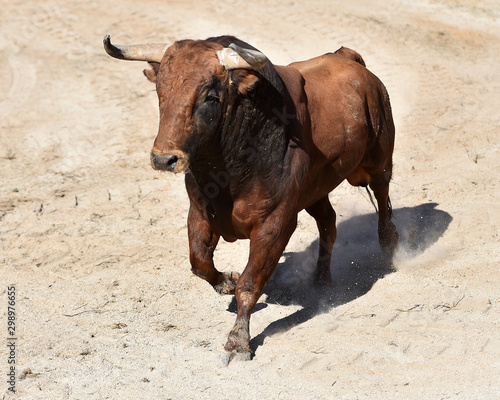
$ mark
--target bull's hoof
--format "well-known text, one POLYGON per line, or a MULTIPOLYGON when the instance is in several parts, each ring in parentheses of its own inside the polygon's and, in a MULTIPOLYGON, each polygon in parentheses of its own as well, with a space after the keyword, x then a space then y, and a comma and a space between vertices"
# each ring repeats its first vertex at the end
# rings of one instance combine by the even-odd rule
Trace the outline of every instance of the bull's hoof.
POLYGON ((399 242, 399 235, 395 226, 389 220, 389 224, 379 226, 378 235, 379 233, 379 242, 384 254, 388 256, 392 256, 399 242))
POLYGON ((231 272, 227 273, 225 272, 220 275, 219 283, 213 288, 221 295, 232 295, 235 293, 235 289, 240 275, 238 272, 231 272))
POLYGON ((250 361, 252 358, 252 353, 250 352, 227 351, 220 357, 222 362, 227 366, 228 366, 230 362, 235 361, 250 361))
POLYGON ((314 278, 314 285, 321 288, 329 288, 333 286, 333 284, 331 274, 329 268, 325 273, 325 269, 320 269, 318 268, 314 278))
POLYGON ((234 326, 229 334, 228 339, 224 347, 226 352, 230 353, 251 354, 250 341, 249 326, 249 322, 247 318, 242 317, 237 319, 234 326))

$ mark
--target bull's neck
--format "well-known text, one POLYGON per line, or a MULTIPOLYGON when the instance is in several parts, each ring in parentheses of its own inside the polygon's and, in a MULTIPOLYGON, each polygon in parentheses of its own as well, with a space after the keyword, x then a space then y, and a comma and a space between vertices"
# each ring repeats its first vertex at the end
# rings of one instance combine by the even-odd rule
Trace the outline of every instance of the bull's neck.
POLYGON ((238 95, 229 105, 221 128, 220 143, 221 152, 225 165, 230 175, 236 176, 243 182, 255 176, 260 178, 279 173, 288 145, 289 138, 287 132, 288 116, 285 110, 282 94, 278 92, 266 82, 260 85, 253 91, 244 96, 238 95))
POLYGON ((222 189, 230 198, 237 193, 241 194, 253 190, 256 184, 274 188, 276 181, 282 181, 288 170, 285 166, 287 162, 291 128, 294 122, 295 114, 289 101, 285 107, 285 98, 278 85, 263 79, 255 89, 244 95, 239 94, 236 85, 229 87, 227 94, 228 101, 223 113, 217 137, 209 146, 201 151, 203 156, 197 158, 191 165, 190 170, 198 184, 204 191, 217 188, 222 189))

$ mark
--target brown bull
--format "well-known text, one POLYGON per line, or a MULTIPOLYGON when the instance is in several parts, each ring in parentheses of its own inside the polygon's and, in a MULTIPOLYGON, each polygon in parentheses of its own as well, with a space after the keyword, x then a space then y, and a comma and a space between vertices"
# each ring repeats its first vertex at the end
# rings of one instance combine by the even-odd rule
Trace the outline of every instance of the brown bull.
POLYGON ((159 131, 151 153, 151 162, 154 169, 185 173, 185 182, 190 201, 188 231, 192 272, 208 281, 219 294, 235 294, 238 305, 237 319, 225 346, 226 351, 251 358, 249 325, 250 315, 273 272, 297 224, 297 214, 304 209, 315 218, 320 233, 320 250, 315 277, 318 283, 331 283, 330 264, 332 248, 336 237, 335 214, 327 195, 346 178, 354 186, 370 186, 378 203, 379 215, 378 230, 380 245, 391 253, 398 241, 398 234, 392 222, 389 196, 394 140, 394 127, 388 93, 380 80, 368 70, 359 54, 346 48, 306 61, 293 63, 288 66, 274 66, 266 57, 251 46, 233 37, 224 36, 200 41, 180 41, 170 46, 160 44, 113 46, 108 35, 104 40, 106 52, 115 58, 148 61, 154 69, 145 71, 147 77, 156 83, 160 112, 159 131), (243 272, 220 273, 214 266, 213 253, 221 236, 227 241, 250 239, 249 260, 243 272))

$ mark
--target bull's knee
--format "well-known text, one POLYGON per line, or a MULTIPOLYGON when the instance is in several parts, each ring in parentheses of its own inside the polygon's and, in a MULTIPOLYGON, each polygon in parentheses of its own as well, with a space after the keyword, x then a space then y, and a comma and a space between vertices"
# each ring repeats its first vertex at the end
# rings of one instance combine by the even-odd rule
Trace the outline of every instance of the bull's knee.
POLYGON ((218 282, 220 273, 214 268, 200 268, 196 267, 198 266, 192 265, 191 270, 192 273, 200 278, 204 279, 205 280, 213 286, 217 284, 218 282))

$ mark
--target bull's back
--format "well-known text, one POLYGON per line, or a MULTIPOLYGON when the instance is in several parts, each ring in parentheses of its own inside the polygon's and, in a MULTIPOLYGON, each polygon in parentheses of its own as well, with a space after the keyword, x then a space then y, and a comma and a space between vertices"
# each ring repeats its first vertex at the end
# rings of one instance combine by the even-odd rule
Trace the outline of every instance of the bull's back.
POLYGON ((306 68, 315 66, 324 62, 331 58, 340 57, 352 61, 356 62, 366 68, 366 63, 362 57, 359 53, 349 48, 341 47, 333 53, 327 53, 321 56, 316 57, 308 60, 296 62, 289 64, 289 66, 301 70, 306 68))
POLYGON ((378 80, 363 66, 357 62, 334 53, 330 53, 304 62, 289 65, 298 69, 304 79, 304 88, 307 98, 307 107, 311 121, 311 133, 313 141, 322 155, 331 160, 347 154, 351 155, 349 161, 353 162, 364 154, 371 135, 375 134, 370 123, 369 108, 375 109, 379 97, 378 80))
MULTIPOLYGON (((318 178, 328 183, 323 191, 327 193, 332 190, 360 166, 367 157, 382 130, 386 130, 386 109, 388 100, 385 88, 378 78, 365 68, 358 53, 350 51, 346 51, 341 54, 331 53, 306 61, 293 63, 288 66, 299 70, 304 80, 304 89, 307 99, 307 106, 311 127, 309 134, 313 145, 310 150, 311 166, 309 176, 305 181, 306 191, 310 193, 304 201, 304 205, 324 195, 326 193, 316 193, 316 183, 318 178)), ((394 133, 385 132, 386 136, 394 133)))

